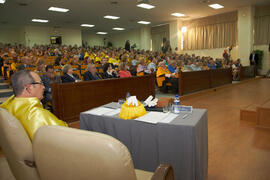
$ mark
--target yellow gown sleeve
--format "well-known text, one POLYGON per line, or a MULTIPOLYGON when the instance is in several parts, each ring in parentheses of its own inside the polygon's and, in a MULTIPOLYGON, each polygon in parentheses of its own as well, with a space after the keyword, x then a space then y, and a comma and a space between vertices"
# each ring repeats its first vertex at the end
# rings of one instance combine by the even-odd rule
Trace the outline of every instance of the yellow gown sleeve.
POLYGON ((165 74, 165 73, 161 67, 160 66, 157 70, 156 75, 158 77, 165 74))
POLYGON ((52 125, 63 126, 67 127, 68 126, 65 122, 60 120, 54 115, 50 112, 42 108, 36 107, 35 107, 30 111, 32 111, 29 115, 27 123, 26 121, 24 121, 24 125, 25 129, 29 132, 27 132, 31 140, 33 139, 34 135, 34 134, 41 126, 48 125, 52 125))

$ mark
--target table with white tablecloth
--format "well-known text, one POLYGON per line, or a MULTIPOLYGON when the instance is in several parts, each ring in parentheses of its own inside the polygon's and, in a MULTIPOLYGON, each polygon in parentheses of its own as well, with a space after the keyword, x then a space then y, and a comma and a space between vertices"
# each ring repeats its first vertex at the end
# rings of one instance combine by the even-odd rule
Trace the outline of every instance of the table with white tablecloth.
MULTIPOLYGON (((173 120, 169 123, 160 123, 154 124, 142 122, 134 120, 123 120, 117 117, 118 115, 111 116, 101 115, 96 115, 85 112, 80 113, 80 128, 86 130, 107 134, 114 137, 126 145, 130 152, 134 163, 135 168, 153 172, 160 163, 167 163, 172 165, 174 169, 175 179, 178 180, 205 180, 208 172, 208 124, 207 111, 203 109, 193 109, 193 113, 183 118, 184 114, 180 114, 173 120)), ((105 105, 103 107, 113 107, 113 103, 105 105)))

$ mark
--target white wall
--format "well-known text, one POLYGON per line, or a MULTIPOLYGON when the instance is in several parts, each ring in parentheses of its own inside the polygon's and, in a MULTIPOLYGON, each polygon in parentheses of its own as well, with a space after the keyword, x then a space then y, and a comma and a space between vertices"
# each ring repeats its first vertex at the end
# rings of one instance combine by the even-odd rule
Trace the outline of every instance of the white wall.
POLYGON ((268 73, 267 72, 270 68, 270 52, 268 51, 269 45, 256 45, 255 47, 254 45, 254 50, 260 50, 264 51, 264 54, 262 62, 262 71, 261 69, 260 74, 264 75, 264 74, 268 73))
POLYGON ((238 10, 238 38, 239 52, 238 50, 239 55, 238 55, 241 60, 243 65, 249 65, 249 56, 252 49, 252 46, 254 42, 253 38, 254 22, 254 14, 255 10, 254 7, 250 6, 246 7, 243 7, 238 10))
POLYGON ((50 36, 61 36, 62 38, 62 44, 65 45, 73 45, 78 44, 76 45, 80 46, 82 45, 82 41, 81 30, 79 29, 75 29, 57 28, 57 29, 50 27, 30 26, 25 26, 25 33, 26 45, 31 47, 32 46, 35 44, 50 44, 50 36))
POLYGON ((149 50, 150 50, 151 46, 151 28, 147 26, 146 27, 140 28, 140 34, 141 32, 140 36, 141 40, 140 49, 149 50))
POLYGON ((107 35, 108 41, 112 42, 114 48, 115 47, 117 48, 122 47, 122 49, 125 45, 126 40, 129 40, 131 45, 132 45, 135 43, 136 43, 137 49, 142 49, 149 50, 151 45, 150 43, 151 41, 151 34, 150 27, 146 26, 146 27, 139 28, 131 31, 126 32, 122 32, 115 34, 107 35))
POLYGON ((122 49, 125 45, 126 40, 129 40, 131 45, 133 45, 135 42, 137 46, 137 49, 140 49, 141 47, 141 46, 140 29, 135 29, 137 30, 134 30, 126 32, 122 32, 114 34, 109 35, 107 36, 108 40, 108 41, 112 42, 114 48, 115 47, 117 48, 122 47, 122 49))
POLYGON ((175 20, 177 21, 173 21, 169 23, 170 37, 170 43, 173 53, 176 47, 178 48, 178 51, 181 47, 179 46, 181 45, 180 40, 181 42, 180 36, 179 25, 179 21, 175 20))
MULTIPOLYGON (((105 36, 101 35, 98 35, 92 32, 90 32, 82 31, 82 40, 87 42, 91 47, 96 46, 104 46, 104 40, 105 36)), ((107 45, 106 43, 105 45, 107 45)), ((107 44, 107 41, 106 42, 107 44)))
POLYGON ((0 43, 8 43, 15 44, 13 43, 22 44, 24 45, 25 44, 24 29, 23 27, 11 27, 1 26, 0 29, 0 43))

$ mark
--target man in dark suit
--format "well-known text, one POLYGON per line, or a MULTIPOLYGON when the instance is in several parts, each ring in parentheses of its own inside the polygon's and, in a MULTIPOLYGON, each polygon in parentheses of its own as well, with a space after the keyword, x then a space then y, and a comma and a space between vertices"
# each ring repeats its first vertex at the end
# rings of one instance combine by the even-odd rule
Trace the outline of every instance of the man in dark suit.
POLYGON ((251 53, 249 58, 250 62, 250 67, 251 65, 255 66, 255 75, 257 75, 258 69, 257 71, 259 59, 258 53, 257 55, 253 49, 252 53, 251 53))
POLYGON ((259 59, 258 53, 257 55, 254 50, 253 52, 252 50, 252 54, 251 52, 249 59, 250 61, 250 65, 256 65, 257 67, 259 59))
POLYGON ((98 74, 97 74, 95 65, 93 64, 88 64, 87 67, 87 71, 85 72, 83 76, 85 82, 86 81, 95 80, 99 80, 101 79, 98 74))

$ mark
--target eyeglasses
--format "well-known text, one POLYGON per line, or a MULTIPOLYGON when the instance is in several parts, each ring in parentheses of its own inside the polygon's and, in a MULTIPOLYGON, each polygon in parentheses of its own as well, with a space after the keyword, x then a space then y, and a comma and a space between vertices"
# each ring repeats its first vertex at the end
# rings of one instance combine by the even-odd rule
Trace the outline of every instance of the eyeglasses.
POLYGON ((43 86, 44 85, 43 82, 34 82, 29 84, 38 84, 43 86))

